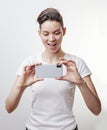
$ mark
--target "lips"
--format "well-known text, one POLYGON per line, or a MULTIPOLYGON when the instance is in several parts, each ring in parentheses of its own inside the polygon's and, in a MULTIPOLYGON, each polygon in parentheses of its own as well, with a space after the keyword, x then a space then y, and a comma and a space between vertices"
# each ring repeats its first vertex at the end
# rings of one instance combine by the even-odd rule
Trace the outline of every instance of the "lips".
POLYGON ((56 46, 56 43, 48 43, 49 46, 52 47, 56 46))
POLYGON ((57 48, 57 44, 55 43, 48 43, 48 47, 53 50, 55 50, 57 48))

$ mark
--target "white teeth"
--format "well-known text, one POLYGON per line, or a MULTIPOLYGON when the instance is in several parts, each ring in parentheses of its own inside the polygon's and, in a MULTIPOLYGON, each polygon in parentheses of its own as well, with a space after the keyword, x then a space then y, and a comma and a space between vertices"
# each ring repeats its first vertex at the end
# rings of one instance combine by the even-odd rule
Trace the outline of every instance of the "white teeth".
POLYGON ((49 46, 55 46, 57 44, 54 44, 48 43, 49 46))

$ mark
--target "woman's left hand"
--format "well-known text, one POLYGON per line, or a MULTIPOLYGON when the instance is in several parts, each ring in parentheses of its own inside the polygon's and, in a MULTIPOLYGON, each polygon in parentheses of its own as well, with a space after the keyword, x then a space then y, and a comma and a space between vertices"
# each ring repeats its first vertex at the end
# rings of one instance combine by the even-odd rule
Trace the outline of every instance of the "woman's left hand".
POLYGON ((83 80, 78 71, 76 65, 75 61, 71 60, 63 59, 65 58, 60 58, 59 63, 58 61, 58 65, 65 65, 67 70, 66 75, 63 76, 59 78, 57 78, 55 79, 61 80, 65 80, 73 83, 77 85, 81 85, 79 84, 83 83, 84 80, 83 80))

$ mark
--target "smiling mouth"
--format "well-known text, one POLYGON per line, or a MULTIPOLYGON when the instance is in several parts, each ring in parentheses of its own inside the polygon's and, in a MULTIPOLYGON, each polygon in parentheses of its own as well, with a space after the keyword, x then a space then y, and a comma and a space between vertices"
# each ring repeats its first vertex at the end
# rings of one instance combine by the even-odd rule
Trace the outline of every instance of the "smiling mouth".
POLYGON ((47 44, 51 47, 55 47, 57 44, 56 43, 52 44, 54 43, 49 43, 47 44))

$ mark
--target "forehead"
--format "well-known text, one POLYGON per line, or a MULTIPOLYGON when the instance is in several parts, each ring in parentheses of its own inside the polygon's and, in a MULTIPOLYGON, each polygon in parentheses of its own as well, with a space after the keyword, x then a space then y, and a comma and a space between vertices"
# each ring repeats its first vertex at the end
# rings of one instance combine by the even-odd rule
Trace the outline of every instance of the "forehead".
POLYGON ((48 20, 44 22, 41 26, 41 30, 44 31, 55 31, 59 29, 62 29, 62 27, 60 23, 56 21, 52 21, 48 20))

